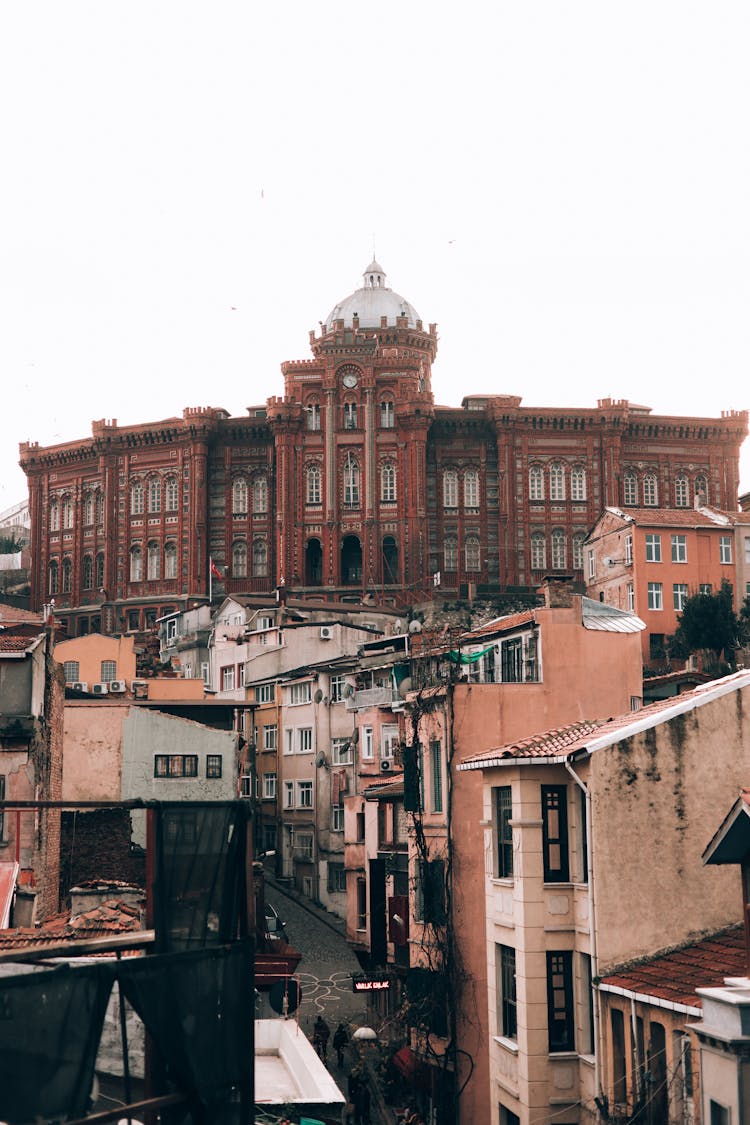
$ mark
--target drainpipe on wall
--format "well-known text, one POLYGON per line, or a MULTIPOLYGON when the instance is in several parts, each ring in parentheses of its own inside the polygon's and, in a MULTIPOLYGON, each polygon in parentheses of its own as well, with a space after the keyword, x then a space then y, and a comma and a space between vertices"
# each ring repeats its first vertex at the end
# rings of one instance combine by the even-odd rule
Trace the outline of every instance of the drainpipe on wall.
MULTIPOLYGON (((593 846, 591 804, 591 797, 588 787, 576 773, 569 760, 565 758, 566 769, 585 796, 586 822, 588 899, 589 903, 589 933, 592 986, 598 975, 593 860, 593 846)), ((597 1097, 602 1097, 601 1078, 601 1044, 600 1029, 601 1025, 600 994, 597 986, 596 991, 596 1002, 592 1005, 595 1072, 595 1088, 597 1097)))

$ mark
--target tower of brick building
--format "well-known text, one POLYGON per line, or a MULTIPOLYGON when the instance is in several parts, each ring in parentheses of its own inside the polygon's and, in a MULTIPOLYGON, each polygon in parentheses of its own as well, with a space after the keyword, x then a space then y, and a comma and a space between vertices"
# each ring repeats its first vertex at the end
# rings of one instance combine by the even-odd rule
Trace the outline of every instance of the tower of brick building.
POLYGON ((535 588, 548 572, 583 576, 583 539, 605 507, 692 507, 697 494, 714 507, 737 510, 740 446, 747 432, 748 413, 729 410, 716 419, 658 415, 626 400, 601 399, 592 409, 523 407, 518 395, 467 395, 459 407, 435 406, 430 379, 438 341, 436 325, 425 326, 413 306, 387 285, 383 268, 373 260, 356 291, 337 304, 309 339, 312 358, 282 363, 283 393, 235 418, 220 408, 185 408, 181 417, 127 427, 95 421, 91 437, 53 447, 21 444, 21 464, 28 478, 32 533, 32 602, 36 608, 52 596, 71 636, 91 631, 120 632, 148 627, 160 616, 207 597, 212 580, 214 594, 273 591, 281 584, 301 597, 371 598, 400 607, 428 596, 439 580, 439 597, 459 596, 471 589, 535 588), (211 558, 223 580, 208 577, 211 558))

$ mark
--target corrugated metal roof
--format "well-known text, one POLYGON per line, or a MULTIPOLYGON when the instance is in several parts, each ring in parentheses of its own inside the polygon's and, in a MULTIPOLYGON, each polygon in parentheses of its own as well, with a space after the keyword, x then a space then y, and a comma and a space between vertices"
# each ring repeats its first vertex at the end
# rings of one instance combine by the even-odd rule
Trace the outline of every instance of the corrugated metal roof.
POLYGON ((584 627, 590 630, 624 633, 635 633, 646 629, 646 624, 634 614, 603 602, 583 596, 582 601, 582 615, 584 627))

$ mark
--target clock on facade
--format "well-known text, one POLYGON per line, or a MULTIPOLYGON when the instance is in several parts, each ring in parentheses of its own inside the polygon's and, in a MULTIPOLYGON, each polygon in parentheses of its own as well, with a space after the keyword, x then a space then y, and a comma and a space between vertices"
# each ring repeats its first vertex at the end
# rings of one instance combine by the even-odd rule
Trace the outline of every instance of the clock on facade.
POLYGON ((348 372, 344 374, 342 382, 347 389, 352 389, 356 387, 358 382, 357 375, 353 372, 348 372))

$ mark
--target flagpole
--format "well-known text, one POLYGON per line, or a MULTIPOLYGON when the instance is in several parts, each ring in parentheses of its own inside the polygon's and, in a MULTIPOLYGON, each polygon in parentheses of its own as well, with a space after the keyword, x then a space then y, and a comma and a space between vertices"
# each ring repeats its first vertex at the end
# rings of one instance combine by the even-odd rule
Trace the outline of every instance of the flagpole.
POLYGON ((212 560, 209 556, 209 608, 212 604, 212 577, 213 573, 212 564, 212 560))

